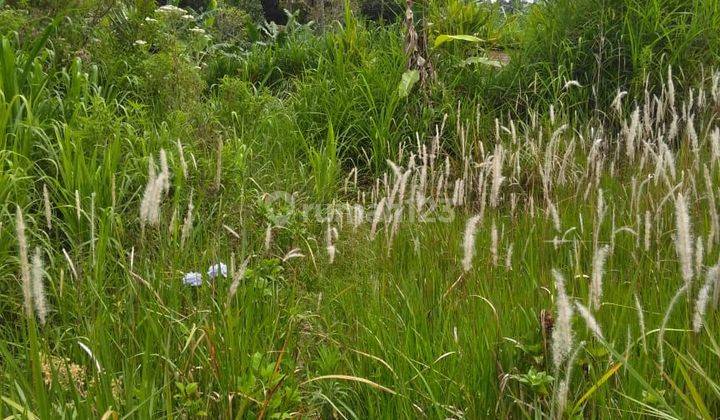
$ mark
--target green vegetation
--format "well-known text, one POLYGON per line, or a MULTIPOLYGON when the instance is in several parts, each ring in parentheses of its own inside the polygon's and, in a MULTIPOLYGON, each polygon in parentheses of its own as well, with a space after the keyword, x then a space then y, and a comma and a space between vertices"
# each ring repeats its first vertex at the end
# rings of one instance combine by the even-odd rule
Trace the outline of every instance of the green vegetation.
POLYGON ((265 22, 260 0, 195 1, 159 6, 152 0, 0 1, 0 372, 0 418, 605 418, 609 417, 714 418, 720 410, 720 220, 717 197, 720 192, 720 5, 715 0, 550 0, 505 11, 500 5, 464 0, 417 0, 408 14, 403 1, 347 1, 326 10, 311 2, 294 2, 284 25, 265 22))

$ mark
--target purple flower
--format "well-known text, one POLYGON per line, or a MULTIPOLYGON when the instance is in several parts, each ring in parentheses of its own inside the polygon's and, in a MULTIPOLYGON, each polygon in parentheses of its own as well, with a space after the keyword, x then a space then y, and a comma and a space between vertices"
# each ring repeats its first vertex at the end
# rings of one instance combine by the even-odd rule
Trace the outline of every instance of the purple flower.
POLYGON ((208 276, 212 279, 217 277, 220 275, 227 278, 227 265, 221 262, 210 266, 207 272, 208 276))
POLYGON ((183 279, 183 284, 194 287, 197 287, 202 285, 202 276, 200 273, 194 272, 189 272, 191 273, 186 273, 183 279))

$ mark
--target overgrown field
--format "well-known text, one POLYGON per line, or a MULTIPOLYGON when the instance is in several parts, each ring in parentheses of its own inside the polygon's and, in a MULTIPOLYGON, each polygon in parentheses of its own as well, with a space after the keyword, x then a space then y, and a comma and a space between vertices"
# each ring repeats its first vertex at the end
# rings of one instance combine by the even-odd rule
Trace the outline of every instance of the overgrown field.
POLYGON ((388 1, 341 2, 325 9, 312 2, 293 2, 283 25, 265 22, 260 1, 195 1, 161 6, 150 0, 0 2, 0 418, 471 418, 718 418, 720 405, 720 4, 715 0, 550 0, 508 9, 497 4, 460 0, 388 1))

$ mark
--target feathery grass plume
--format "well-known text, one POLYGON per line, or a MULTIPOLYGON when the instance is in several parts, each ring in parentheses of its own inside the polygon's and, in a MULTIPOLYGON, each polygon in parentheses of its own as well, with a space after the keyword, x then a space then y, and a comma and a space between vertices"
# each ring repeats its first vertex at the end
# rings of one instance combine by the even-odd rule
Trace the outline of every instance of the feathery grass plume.
POLYGON ((574 80, 570 80, 566 82, 563 88, 563 90, 567 90, 571 88, 571 87, 575 87, 582 88, 582 86, 578 81, 574 80))
POLYGON ((659 353, 659 362, 662 370, 664 370, 664 337, 667 326, 674 307, 680 299, 681 296, 689 291, 690 287, 690 283, 686 283, 678 289, 676 293, 671 300, 665 313, 658 334, 657 345, 659 353))
POLYGON ((464 234, 463 246, 464 256, 462 261, 463 271, 468 272, 472 267, 472 262, 475 252, 475 241, 478 224, 481 219, 479 214, 468 219, 464 234))
POLYGON ((699 273, 697 274, 700 275, 703 266, 704 252, 704 247, 702 237, 697 237, 695 243, 695 273, 699 273))
POLYGON ((718 279, 720 276, 720 266, 716 265, 709 268, 706 275, 706 280, 699 292, 698 295, 695 307, 693 319, 693 329, 695 333, 699 333, 703 325, 710 295, 712 288, 717 286, 718 279))
POLYGON ((638 317, 638 321, 643 347, 645 354, 647 354, 646 328, 645 325, 644 312, 637 294, 634 294, 634 299, 637 313, 638 317))
POLYGON ((615 111, 619 116, 622 112, 622 99, 627 95, 627 91, 621 91, 619 88, 618 91, 612 103, 611 104, 611 108, 615 110, 615 111))
POLYGON ((422 164, 420 168, 420 175, 419 184, 415 191, 416 205, 418 213, 422 213, 426 200, 426 196, 427 180, 428 176, 427 172, 428 168, 428 159, 427 154, 425 150, 425 146, 423 146, 422 160, 422 164))
POLYGON ((356 231, 359 226, 363 223, 365 218, 365 214, 363 206, 359 204, 355 204, 353 207, 353 211, 352 224, 353 231, 356 231))
POLYGON ((178 213, 178 207, 179 206, 175 205, 172 214, 171 219, 168 225, 168 232, 171 236, 175 232, 177 223, 178 213))
POLYGON ((265 236, 264 244, 264 248, 266 251, 270 249, 271 244, 272 240, 272 225, 268 224, 266 229, 265 236))
POLYGON ((552 222, 554 227, 557 232, 561 232, 561 227, 560 218, 556 207, 552 202, 552 201, 548 199, 547 202, 547 207, 548 213, 551 217, 552 222))
POLYGON ((573 367, 581 350, 584 346, 585 342, 581 341, 571 356, 566 367, 564 379, 559 383, 555 398, 556 400, 558 419, 563 414, 567 405, 567 399, 572 375, 573 367))
POLYGON ((593 257, 593 263, 591 281, 590 294, 589 299, 591 308, 597 311, 601 308, 602 294, 602 283, 605 270, 605 264, 611 248, 607 245, 597 248, 593 257))
POLYGON ((163 181, 161 187, 164 194, 168 194, 170 187, 170 175, 167 157, 165 150, 161 148, 160 153, 160 159, 161 177, 163 181))
POLYGON ((140 208, 140 215, 141 225, 144 229, 146 223, 152 226, 159 224, 159 208, 162 196, 163 186, 165 182, 163 178, 163 174, 157 175, 155 168, 154 159, 151 157, 149 161, 148 174, 148 179, 141 203, 140 208))
POLYGON ((690 141, 691 147, 694 152, 697 152, 699 149, 698 135, 694 123, 694 117, 691 116, 688 120, 686 124, 686 132, 687 136, 690 141))
POLYGON ((675 204, 676 228, 677 229, 675 241, 676 250, 681 267, 682 277, 686 285, 690 285, 693 279, 692 246, 693 241, 692 237, 690 219, 688 208, 683 193, 678 193, 675 204))
POLYGON ((371 227, 370 236, 371 240, 375 238, 378 224, 383 214, 386 199, 384 196, 377 205, 374 214, 371 227))
POLYGON ((239 285, 243 278, 244 278, 249 260, 248 257, 243 263, 240 268, 232 273, 232 278, 233 280, 229 288, 226 304, 226 307, 229 307, 232 299, 235 295, 239 287, 239 285))
POLYGON ((635 142, 640 126, 640 110, 637 105, 631 116, 631 122, 629 127, 625 130, 626 142, 626 157, 631 161, 633 161, 635 157, 635 148, 636 150, 635 142))
POLYGON ((408 169, 403 175, 400 182, 400 187, 398 199, 398 202, 401 206, 405 204, 404 203, 406 193, 408 182, 412 173, 412 169, 408 169))
POLYGON ((33 317, 33 307, 32 288, 30 268, 28 257, 28 246, 25 231, 25 225, 22 211, 19 205, 17 206, 16 217, 16 230, 19 252, 19 259, 21 272, 22 288, 24 300, 24 307, 26 315, 29 319, 33 317))
POLYGON ((79 278, 76 268, 65 248, 63 248, 62 251, 66 260, 67 261, 71 271, 76 282, 79 278))
POLYGON ((495 220, 493 220, 491 231, 491 254, 493 266, 497 267, 498 263, 498 248, 499 236, 497 226, 495 220))
POLYGON ((134 264, 135 246, 131 247, 129 258, 130 258, 129 270, 132 274, 134 266, 134 264))
POLYGON ((512 270, 512 265, 513 247, 514 243, 510 243, 507 249, 507 251, 505 259, 505 268, 509 270, 512 270))
POLYGON ((504 178, 502 175, 502 169, 504 157, 504 150, 501 144, 497 144, 494 151, 492 161, 492 175, 491 188, 490 203, 491 207, 496 208, 499 203, 499 194, 504 178))
POLYGON ((184 152, 182 144, 179 138, 178 138, 176 142, 177 143, 177 147, 181 168, 184 179, 188 179, 188 166, 184 156, 184 152))
POLYGON ((331 266, 334 262, 336 253, 336 248, 334 245, 330 245, 326 247, 326 249, 328 256, 328 262, 331 266))
POLYGON ((673 117, 671 121, 670 128, 669 126, 667 137, 668 142, 673 142, 676 138, 678 135, 679 130, 678 125, 678 116, 673 111, 673 117))
POLYGON ((709 168, 705 164, 703 170, 707 194, 706 197, 708 205, 711 222, 710 229, 707 242, 708 250, 711 250, 717 239, 719 239, 718 234, 720 234, 720 217, 717 211, 715 196, 709 168))
POLYGON ((52 229, 52 210, 49 193, 47 186, 47 184, 43 184, 43 189, 44 209, 44 213, 46 221, 46 224, 49 230, 52 229))
POLYGON ((558 269, 553 269, 552 272, 554 278, 557 291, 556 301, 557 311, 557 315, 554 327, 552 331, 552 350, 553 364, 558 372, 562 364, 566 359, 572 348, 573 338, 571 323, 573 310, 565 289, 565 279, 558 269))
POLYGON ((222 162, 223 140, 219 138, 217 146, 216 167, 216 171, 214 185, 215 190, 219 190, 221 185, 222 169, 222 162))
POLYGON ((588 328, 599 340, 604 341, 604 337, 601 329, 597 321, 588 308, 583 305, 579 302, 575 302, 576 307, 578 311, 581 316, 585 321, 588 328))
POLYGON ((306 256, 305 255, 301 253, 299 248, 293 248, 287 253, 286 254, 282 259, 283 262, 289 261, 289 260, 297 258, 303 258, 306 256))
POLYGON ((711 163, 713 168, 720 158, 720 127, 716 127, 713 131, 710 136, 711 154, 712 158, 711 163))
POLYGON ((191 233, 193 222, 193 209, 194 211, 193 198, 194 193, 195 192, 191 191, 189 199, 188 206, 181 231, 181 248, 183 248, 186 242, 189 238, 191 233))
POLYGON ((328 223, 326 231, 326 248, 328 256, 329 264, 333 265, 334 261, 336 252, 336 248, 333 243, 333 239, 337 236, 337 231, 328 223))
POLYGON ((388 249, 390 249, 396 236, 397 236, 399 230, 399 226, 402 219, 403 211, 403 207, 399 207, 395 212, 393 217, 392 226, 390 231, 390 235, 388 239, 388 249))
POLYGON ((34 304, 37 315, 41 325, 44 325, 46 321, 47 311, 47 306, 45 292, 43 282, 43 275, 44 275, 41 251, 40 247, 36 247, 32 262, 32 280, 34 304))
POLYGON ((80 197, 79 190, 75 189, 75 202, 76 216, 78 223, 81 219, 81 202, 80 197))

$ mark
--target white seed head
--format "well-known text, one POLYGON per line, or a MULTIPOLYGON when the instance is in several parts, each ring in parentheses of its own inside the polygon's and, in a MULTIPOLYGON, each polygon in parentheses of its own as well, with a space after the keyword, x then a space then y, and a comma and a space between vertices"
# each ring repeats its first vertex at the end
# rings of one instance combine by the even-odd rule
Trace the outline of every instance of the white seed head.
POLYGON ((692 246, 693 241, 692 237, 689 212, 684 196, 681 193, 677 195, 675 206, 676 224, 676 231, 675 245, 681 268, 683 281, 688 285, 692 282, 693 277, 692 246))
POLYGON ((695 333, 699 333, 703 325, 711 291, 713 287, 717 285, 718 278, 720 274, 720 267, 716 265, 708 270, 705 283, 700 290, 696 301, 693 319, 693 329, 695 333))
POLYGON ((604 341, 604 337, 601 329, 597 321, 588 308, 578 302, 575 302, 578 312, 585 321, 588 328, 599 340, 604 341))
POLYGON ((605 264, 610 250, 609 246, 605 245, 596 250, 593 259, 593 263, 590 290, 590 306, 595 310, 599 310, 601 305, 602 297, 602 287, 603 277, 605 270, 605 264))
POLYGON ((24 307, 27 318, 33 318, 33 306, 32 289, 30 267, 28 257, 28 248, 25 230, 25 225, 22 211, 19 205, 16 212, 16 230, 19 252, 19 259, 21 272, 22 288, 24 300, 24 307))
POLYGON ((462 261, 463 271, 468 272, 472 267, 472 262, 475 252, 475 242, 477 227, 481 217, 477 215, 468 219, 464 234, 463 246, 464 256, 462 261))
POLYGON ((556 300, 557 314, 552 334, 552 352, 554 367, 559 371, 562 364, 567 358, 572 348, 573 338, 571 323, 573 310, 565 289, 565 280, 562 274, 554 268, 552 272, 555 282, 557 291, 556 300))
POLYGON ((33 259, 32 270, 33 295, 36 312, 41 325, 44 325, 46 321, 47 311, 47 306, 43 281, 44 274, 42 257, 40 248, 36 247, 33 259))

